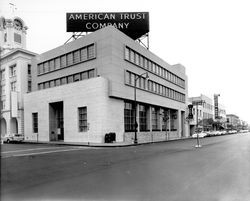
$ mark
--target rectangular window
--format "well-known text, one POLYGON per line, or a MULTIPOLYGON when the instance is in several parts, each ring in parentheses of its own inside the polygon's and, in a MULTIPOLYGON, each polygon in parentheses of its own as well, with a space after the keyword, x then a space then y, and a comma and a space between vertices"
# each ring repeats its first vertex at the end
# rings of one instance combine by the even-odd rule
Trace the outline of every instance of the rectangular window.
POLYGON ((87 107, 80 107, 79 109, 78 107, 78 112, 79 128, 79 132, 86 132, 88 130, 87 119, 87 107))
POLYGON ((73 75, 69 76, 67 78, 67 83, 72 83, 73 81, 73 75))
POLYGON ((28 75, 31 75, 31 65, 29 63, 27 66, 27 71, 28 75))
POLYGON ((157 127, 158 122, 157 113, 157 109, 153 107, 152 108, 152 128, 153 132, 155 130, 157 130, 158 126, 157 127))
POLYGON ((135 64, 138 65, 139 65, 139 56, 136 52, 135 54, 135 64))
POLYGON ((60 79, 61 83, 60 81, 61 85, 67 84, 67 80, 66 77, 64 77, 60 79))
POLYGON ((140 131, 146 131, 147 129, 147 118, 146 111, 146 107, 142 105, 140 105, 139 108, 139 117, 140 127, 140 131))
POLYGON ((142 77, 141 78, 141 87, 142 89, 146 89, 146 79, 142 77))
POLYGON ((140 56, 140 66, 144 67, 144 57, 142 56, 140 56))
POLYGON ((21 44, 21 35, 16 33, 14 33, 14 41, 21 44))
POLYGON ((125 74, 125 84, 130 84, 130 72, 126 71, 125 74))
POLYGON ((67 56, 67 66, 73 65, 73 53, 68 53, 67 56))
POLYGON ((95 48, 93 43, 92 45, 91 45, 87 47, 88 55, 88 59, 96 58, 95 57, 95 48))
POLYGON ((4 36, 4 42, 7 42, 7 33, 5 33, 4 36))
POLYGON ((54 87, 55 86, 55 82, 56 81, 52 80, 50 82, 50 87, 54 87))
POLYGON ((94 70, 89 70, 88 73, 88 77, 91 78, 95 77, 95 70, 93 69, 94 70))
POLYGON ((30 92, 31 92, 32 84, 30 80, 28 82, 27 91, 30 92))
POLYGON ((60 57, 60 61, 61 65, 60 67, 62 68, 66 67, 67 63, 66 62, 66 55, 64 55, 60 57))
POLYGON ((16 82, 11 82, 11 91, 16 91, 16 82))
POLYGON ((3 71, 0 71, 1 75, 0 76, 0 80, 4 81, 5 79, 5 70, 1 70, 3 71))
POLYGON ((135 120, 135 112, 134 105, 131 103, 125 102, 124 107, 124 122, 125 132, 128 132, 136 130, 134 129, 135 127, 134 128, 135 120))
POLYGON ((81 54, 81 61, 86 61, 88 59, 87 54, 87 48, 84 48, 80 50, 81 54))
POLYGON ((126 47, 125 50, 125 59, 129 61, 129 53, 130 55, 129 50, 130 52, 129 48, 126 47))
POLYGON ((38 90, 42 90, 43 88, 43 83, 39 83, 38 86, 38 90))
POLYGON ((152 72, 156 73, 156 67, 154 63, 152 63, 152 72))
POLYGON ((133 64, 135 62, 135 58, 134 51, 130 50, 130 60, 133 64))
POLYGON ((55 82, 55 86, 60 86, 61 84, 60 83, 60 79, 56 79, 55 82))
POLYGON ((161 86, 163 87, 162 91, 163 89, 162 94, 164 96, 166 96, 166 87, 165 86, 161 86))
POLYGON ((59 69, 60 67, 60 57, 59 57, 55 59, 55 69, 59 69))
POLYGON ((149 80, 148 81, 148 89, 149 91, 153 91, 153 82, 149 80))
POLYGON ((10 66, 10 77, 16 76, 16 65, 12 65, 14 66, 10 66))
POLYGON ((155 71, 157 75, 158 73, 158 76, 160 72, 159 71, 159 66, 157 65, 155 65, 155 71))
POLYGON ((81 80, 88 79, 88 72, 84 72, 82 73, 81 74, 81 80))
POLYGON ((53 71, 55 69, 54 60, 50 60, 49 63, 49 67, 50 71, 53 71))
POLYGON ((145 57, 144 62, 144 66, 147 70, 148 68, 148 61, 145 57))
POLYGON ((155 92, 156 92, 156 83, 154 81, 152 84, 152 91, 155 92))
POLYGON ((80 50, 78 50, 74 52, 73 55, 73 62, 76 63, 80 62, 80 50))
POLYGON ((131 85, 134 86, 135 84, 135 74, 131 73, 131 85))
POLYGON ((33 133, 38 133, 38 113, 32 113, 32 121, 33 125, 32 123, 33 127, 33 133))
POLYGON ((45 82, 44 85, 44 87, 45 89, 50 88, 50 83, 49 82, 45 82))
POLYGON ((161 85, 159 85, 159 92, 162 96, 163 94, 163 86, 161 85))
POLYGON ((44 73, 48 72, 49 70, 49 64, 50 63, 46 62, 44 64, 44 73))
POLYGON ((4 84, 1 88, 1 95, 5 95, 5 86, 4 84))
POLYGON ((73 77, 74 82, 80 81, 80 74, 75 74, 73 77))

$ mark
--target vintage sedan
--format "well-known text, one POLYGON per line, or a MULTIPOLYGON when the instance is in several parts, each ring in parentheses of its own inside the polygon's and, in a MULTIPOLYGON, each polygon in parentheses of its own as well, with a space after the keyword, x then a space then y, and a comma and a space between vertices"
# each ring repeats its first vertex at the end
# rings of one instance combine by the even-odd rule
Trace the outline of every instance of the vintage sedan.
POLYGON ((15 133, 11 134, 7 134, 4 136, 3 136, 1 140, 4 142, 10 143, 11 142, 22 142, 24 139, 24 135, 19 134, 15 133))

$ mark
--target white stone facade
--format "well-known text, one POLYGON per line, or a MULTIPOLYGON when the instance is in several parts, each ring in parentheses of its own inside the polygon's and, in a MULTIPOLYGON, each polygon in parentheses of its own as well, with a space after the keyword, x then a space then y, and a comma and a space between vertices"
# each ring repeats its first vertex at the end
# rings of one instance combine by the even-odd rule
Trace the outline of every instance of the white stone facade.
POLYGON ((29 74, 28 68, 31 68, 31 60, 35 55, 35 53, 26 50, 20 49, 15 49, 10 52, 2 56, 0 66, 0 88, 1 94, 0 92, 1 118, 1 135, 4 135, 8 133, 15 133, 24 134, 24 121, 23 117, 24 113, 23 100, 23 95, 28 92, 28 83, 31 82, 31 74, 29 74))
MULTIPOLYGON (((107 27, 72 42, 49 51, 37 56, 33 63, 32 80, 32 93, 26 95, 24 103, 25 109, 25 140, 51 141, 56 139, 62 139, 62 135, 52 139, 51 134, 60 135, 63 131, 63 141, 68 142, 88 142, 103 143, 105 134, 111 132, 116 132, 116 141, 121 142, 133 142, 134 138, 132 126, 133 115, 125 118, 125 103, 133 105, 134 101, 134 88, 133 81, 135 77, 145 73, 149 74, 149 80, 143 81, 142 76, 138 80, 136 92, 137 106, 138 138, 138 142, 163 141, 169 136, 173 138, 187 137, 185 116, 187 93, 187 77, 185 74, 185 68, 179 64, 171 66, 158 57, 113 27, 107 27), (78 107, 87 107, 87 116, 88 130, 83 132, 79 132, 78 107), (61 128, 59 119, 56 131, 54 126, 52 115, 56 116, 56 113, 63 113, 63 125, 61 128), (38 113, 38 135, 34 130, 32 123, 32 113, 38 113), (139 59, 145 62, 135 63, 139 60, 129 60, 126 54, 128 50, 139 59), (167 123, 163 122, 163 116, 168 112, 167 123), (141 110, 142 106, 146 108, 144 114, 141 110), (143 128, 143 120, 146 125, 143 128), (164 125, 166 123, 168 133, 164 125)), ((132 114, 134 109, 131 109, 132 114)))

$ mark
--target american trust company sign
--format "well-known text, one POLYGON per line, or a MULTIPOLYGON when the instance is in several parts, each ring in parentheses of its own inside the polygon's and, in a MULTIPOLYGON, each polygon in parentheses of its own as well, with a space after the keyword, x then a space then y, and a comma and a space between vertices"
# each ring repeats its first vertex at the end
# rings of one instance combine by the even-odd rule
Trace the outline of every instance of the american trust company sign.
POLYGON ((111 12, 105 13, 66 13, 67 27, 67 32, 92 32, 110 25, 115 27, 133 39, 138 39, 143 35, 149 32, 149 12, 111 12))

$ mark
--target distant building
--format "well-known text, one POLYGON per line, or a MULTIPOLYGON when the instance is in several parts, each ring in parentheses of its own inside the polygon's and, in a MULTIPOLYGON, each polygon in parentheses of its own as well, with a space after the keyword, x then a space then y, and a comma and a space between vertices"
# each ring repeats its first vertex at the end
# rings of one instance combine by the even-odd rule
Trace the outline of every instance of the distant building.
POLYGON ((193 120, 191 121, 190 122, 191 129, 190 130, 192 135, 194 133, 194 129, 203 130, 210 130, 212 126, 208 126, 207 121, 209 119, 214 119, 214 109, 213 100, 210 98, 202 94, 200 96, 196 97, 191 97, 188 99, 189 101, 193 106, 193 120))
POLYGON ((226 120, 227 122, 226 111, 225 106, 219 103, 218 106, 218 118, 219 116, 218 120, 220 123, 221 128, 226 129, 226 120))
POLYGON ((6 19, 2 17, 0 19, 0 40, 1 48, 0 71, 0 109, 1 111, 0 116, 0 120, 1 124, 0 129, 1 135, 5 135, 7 133, 16 133, 23 134, 24 129, 23 94, 31 91, 31 60, 36 54, 32 52, 25 50, 26 46, 26 32, 27 28, 24 24, 23 20, 17 17, 10 19, 6 19))
POLYGON ((226 115, 227 121, 227 128, 230 129, 237 129, 240 124, 240 120, 238 116, 234 114, 228 114, 226 115))
POLYGON ((32 93, 26 94, 24 99, 25 113, 25 140, 45 141, 86 142, 105 143, 105 133, 115 132, 117 142, 133 142, 135 137, 135 115, 138 123, 138 142, 162 141, 168 138, 179 138, 187 136, 185 118, 187 91, 187 77, 185 73, 185 67, 179 64, 175 65, 170 65, 154 54, 115 28, 111 27, 106 27, 76 40, 37 56, 33 63, 34 69, 32 73, 32 93), (135 82, 136 84, 136 108, 135 104, 135 82))

